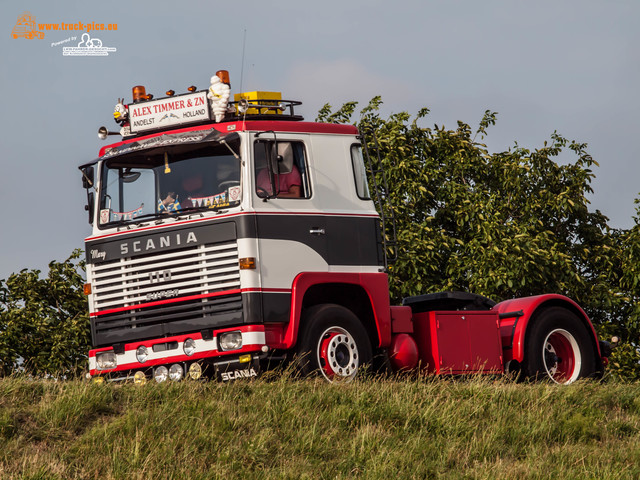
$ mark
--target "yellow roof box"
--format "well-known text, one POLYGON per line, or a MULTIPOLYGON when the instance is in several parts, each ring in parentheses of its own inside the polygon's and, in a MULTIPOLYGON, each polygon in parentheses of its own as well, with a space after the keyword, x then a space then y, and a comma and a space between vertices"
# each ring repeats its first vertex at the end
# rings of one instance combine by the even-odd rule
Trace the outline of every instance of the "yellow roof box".
POLYGON ((281 92, 254 91, 235 94, 234 97, 235 102, 240 102, 244 99, 247 103, 247 108, 246 112, 242 112, 242 104, 236 104, 237 114, 241 115, 246 113, 246 115, 275 114, 280 114, 284 111, 280 103, 282 96, 281 92))
POLYGON ((238 93, 234 95, 234 100, 239 101, 243 99, 254 101, 265 100, 276 100, 280 101, 282 98, 281 92, 254 91, 250 92, 238 93))

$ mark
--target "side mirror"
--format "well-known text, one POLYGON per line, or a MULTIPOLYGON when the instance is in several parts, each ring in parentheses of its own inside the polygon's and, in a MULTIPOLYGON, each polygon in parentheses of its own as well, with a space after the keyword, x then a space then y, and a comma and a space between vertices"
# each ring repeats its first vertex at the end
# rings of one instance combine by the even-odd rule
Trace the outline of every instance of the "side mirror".
POLYGON ((85 210, 88 211, 88 220, 90 224, 93 224, 94 216, 94 192, 88 189, 87 194, 87 203, 85 206, 85 210))

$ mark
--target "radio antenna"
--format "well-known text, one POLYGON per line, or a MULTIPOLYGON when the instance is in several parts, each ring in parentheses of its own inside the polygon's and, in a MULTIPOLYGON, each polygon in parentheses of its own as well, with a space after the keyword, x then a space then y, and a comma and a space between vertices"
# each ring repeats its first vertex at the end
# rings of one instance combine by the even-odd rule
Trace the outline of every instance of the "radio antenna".
POLYGON ((243 38, 242 59, 241 64, 240 87, 240 92, 243 92, 243 79, 245 55, 246 35, 247 29, 246 31, 246 28, 244 29, 243 38))

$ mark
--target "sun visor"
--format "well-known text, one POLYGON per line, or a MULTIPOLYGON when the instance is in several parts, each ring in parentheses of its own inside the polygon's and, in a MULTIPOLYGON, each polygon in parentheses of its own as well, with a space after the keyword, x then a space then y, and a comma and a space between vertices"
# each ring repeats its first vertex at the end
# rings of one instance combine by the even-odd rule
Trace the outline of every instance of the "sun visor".
POLYGON ((224 139, 224 142, 230 145, 239 142, 239 135, 235 132, 224 135, 216 129, 210 129, 206 130, 201 130, 160 135, 119 145, 108 150, 104 154, 100 159, 107 159, 144 150, 144 151, 152 154, 154 148, 178 147, 173 150, 178 152, 187 151, 193 148, 194 144, 213 143, 221 143, 224 139), (181 146, 185 146, 184 150, 179 147, 181 146))

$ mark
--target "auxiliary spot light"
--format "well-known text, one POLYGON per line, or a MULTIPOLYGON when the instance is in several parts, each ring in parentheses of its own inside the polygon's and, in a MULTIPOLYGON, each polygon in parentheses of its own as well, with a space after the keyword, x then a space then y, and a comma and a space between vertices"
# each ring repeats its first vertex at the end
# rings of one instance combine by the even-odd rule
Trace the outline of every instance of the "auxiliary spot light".
POLYGON ((134 384, 141 385, 145 384, 147 380, 145 373, 141 371, 137 371, 134 375, 133 382, 134 380, 134 384))
POLYGON ((189 368, 188 371, 189 378, 193 380, 198 380, 202 375, 202 367, 197 363, 192 363, 189 368))

